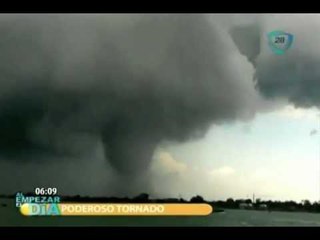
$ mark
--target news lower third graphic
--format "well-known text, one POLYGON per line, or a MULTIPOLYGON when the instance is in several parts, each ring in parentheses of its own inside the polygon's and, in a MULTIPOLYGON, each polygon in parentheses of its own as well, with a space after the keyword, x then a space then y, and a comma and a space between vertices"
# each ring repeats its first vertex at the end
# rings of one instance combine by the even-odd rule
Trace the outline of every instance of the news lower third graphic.
POLYGON ((293 43, 294 37, 292 34, 282 31, 280 31, 276 30, 278 31, 273 31, 268 33, 268 42, 271 49, 276 55, 282 55, 291 47, 293 43))
MULTIPOLYGON (((211 214, 213 210, 211 205, 204 203, 184 203, 180 204, 176 203, 167 203, 163 204, 155 203, 84 203, 62 203, 60 197, 55 195, 41 195, 36 194, 33 196, 26 196, 21 192, 16 193, 16 207, 20 208, 20 213, 25 216, 206 216, 211 214)), ((47 188, 44 192, 51 192, 47 188)))

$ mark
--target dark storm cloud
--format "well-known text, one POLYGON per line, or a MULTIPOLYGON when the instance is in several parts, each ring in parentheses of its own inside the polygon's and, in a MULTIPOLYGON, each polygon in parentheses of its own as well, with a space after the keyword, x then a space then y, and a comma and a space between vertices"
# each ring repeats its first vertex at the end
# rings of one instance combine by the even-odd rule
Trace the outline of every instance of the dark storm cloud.
POLYGON ((264 96, 271 99, 285 99, 299 107, 306 107, 319 106, 320 102, 319 87, 320 89, 320 73, 319 69, 320 55, 318 43, 320 39, 320 33, 315 30, 320 28, 319 16, 313 15, 261 15, 258 20, 238 26, 234 20, 234 26, 229 28, 232 36, 240 51, 250 59, 254 59, 256 86, 260 93, 264 96), (283 55, 276 55, 269 49, 267 36, 268 32, 280 30, 293 34, 294 38, 291 48, 283 55), (257 46, 261 46, 259 52, 257 46))
POLYGON ((260 52, 261 38, 260 27, 256 25, 252 24, 248 25, 241 26, 235 26, 231 28, 230 32, 231 36, 233 39, 239 50, 243 55, 247 56, 249 61, 253 63, 255 63, 256 58, 259 54, 260 52))
POLYGON ((320 78, 320 74, 318 66, 319 61, 311 56, 304 56, 300 54, 293 54, 290 58, 280 59, 266 59, 261 61, 257 67, 257 71, 256 75, 258 80, 257 88, 267 97, 274 98, 286 98, 297 106, 302 107, 306 107, 319 106, 320 102, 319 92, 320 84, 319 80, 320 78))
POLYGON ((58 154, 75 157, 87 152, 98 142, 103 142, 106 157, 114 169, 124 175, 135 175, 147 169, 153 153, 158 144, 163 140, 186 141, 191 138, 202 136, 211 124, 234 119, 247 119, 252 117, 259 106, 259 99, 253 85, 253 69, 250 63, 241 55, 227 32, 220 28, 205 15, 35 15, 2 15, 0 19, 0 128, 1 137, 0 150, 2 160, 30 161, 28 159, 40 162, 60 159, 58 154))

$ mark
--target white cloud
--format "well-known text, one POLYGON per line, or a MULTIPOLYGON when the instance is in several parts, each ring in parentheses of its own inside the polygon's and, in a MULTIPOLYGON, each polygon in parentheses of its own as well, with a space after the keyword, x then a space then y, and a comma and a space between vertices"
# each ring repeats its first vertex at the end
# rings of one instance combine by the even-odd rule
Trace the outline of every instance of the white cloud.
POLYGON ((298 108, 292 105, 287 105, 282 109, 277 111, 276 114, 281 117, 289 118, 294 119, 303 119, 315 120, 319 119, 319 110, 316 110, 318 109, 314 107, 310 108, 298 108))
POLYGON ((156 169, 158 170, 156 171, 161 171, 165 173, 182 173, 186 171, 187 170, 187 166, 186 164, 175 159, 173 157, 170 153, 161 151, 155 155, 155 159, 152 167, 156 169))
POLYGON ((229 176, 234 174, 235 172, 235 170, 231 167, 227 166, 223 166, 223 167, 211 170, 210 173, 211 175, 216 176, 229 176))
MULTIPOLYGON (((285 171, 281 166, 273 170, 262 167, 249 171, 229 165, 223 165, 212 168, 207 168, 206 166, 192 162, 185 162, 181 159, 176 159, 171 153, 162 150, 157 152, 154 157, 152 168, 153 173, 152 178, 152 185, 154 189, 153 196, 160 197, 182 197, 188 199, 197 194, 202 196, 208 200, 226 199, 230 197, 237 199, 241 199, 249 197, 255 194, 256 198, 279 200, 294 200, 299 201, 306 198, 314 199, 315 195, 313 190, 315 186, 305 187, 307 183, 315 182, 313 178, 309 179, 305 179, 299 183, 299 180, 295 181, 290 181, 302 171, 301 167, 295 169, 291 168, 289 172, 285 171)), ((302 172, 309 172, 307 168, 302 172)))

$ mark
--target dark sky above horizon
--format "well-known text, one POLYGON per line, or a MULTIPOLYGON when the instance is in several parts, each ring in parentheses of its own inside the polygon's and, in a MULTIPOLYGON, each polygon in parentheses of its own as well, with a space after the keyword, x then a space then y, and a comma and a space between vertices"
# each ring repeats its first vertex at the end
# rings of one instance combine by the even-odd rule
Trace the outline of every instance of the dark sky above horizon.
POLYGON ((320 15, 227 14, 205 15, 171 14, 167 15, 111 14, 72 15, 54 14, 2 14, 0 18, 0 142, 0 193, 10 193, 18 191, 29 191, 37 187, 57 187, 62 194, 115 195, 121 196, 149 192, 155 196, 189 196, 201 194, 208 198, 246 197, 254 192, 262 198, 279 199, 320 199, 320 178, 318 129, 320 120, 318 115, 320 76, 318 65, 320 58, 320 33, 316 32, 320 25, 320 15), (294 35, 294 41, 290 49, 282 55, 273 54, 268 44, 267 34, 275 30, 282 30, 294 35))

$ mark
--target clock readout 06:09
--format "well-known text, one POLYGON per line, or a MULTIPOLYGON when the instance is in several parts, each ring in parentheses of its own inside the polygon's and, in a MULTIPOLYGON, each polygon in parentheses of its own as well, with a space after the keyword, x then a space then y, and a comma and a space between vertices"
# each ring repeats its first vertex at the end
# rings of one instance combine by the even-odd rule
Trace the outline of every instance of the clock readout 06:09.
POLYGON ((47 188, 43 187, 41 188, 35 188, 35 192, 34 190, 35 195, 56 195, 57 193, 57 188, 53 188, 49 187, 47 188))

